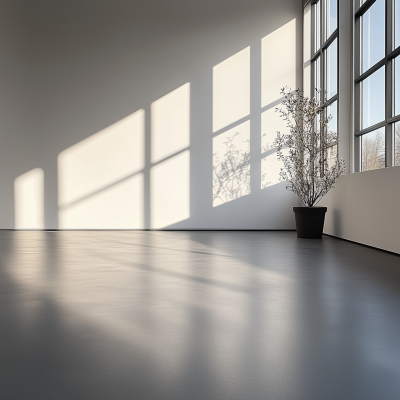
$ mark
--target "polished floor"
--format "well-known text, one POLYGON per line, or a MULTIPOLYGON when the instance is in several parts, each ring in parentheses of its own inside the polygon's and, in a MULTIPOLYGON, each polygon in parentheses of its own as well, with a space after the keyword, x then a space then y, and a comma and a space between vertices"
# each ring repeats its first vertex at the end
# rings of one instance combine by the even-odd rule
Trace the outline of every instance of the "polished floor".
POLYGON ((0 231, 0 399, 83 400, 97 399, 250 400, 379 400, 400 399, 400 257, 329 237, 318 240, 297 239, 293 232, 24 232, 0 231))

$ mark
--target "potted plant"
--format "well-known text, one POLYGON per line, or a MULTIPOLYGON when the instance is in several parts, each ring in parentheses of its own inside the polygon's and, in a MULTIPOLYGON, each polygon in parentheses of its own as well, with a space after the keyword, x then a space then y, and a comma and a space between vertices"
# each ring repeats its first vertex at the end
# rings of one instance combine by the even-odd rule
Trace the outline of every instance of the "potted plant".
POLYGON ((294 192, 301 200, 304 206, 300 207, 293 207, 296 221, 297 237, 302 238, 322 238, 325 215, 327 208, 315 206, 321 199, 333 186, 339 177, 345 171, 346 162, 338 157, 338 139, 337 132, 332 131, 329 126, 332 117, 327 114, 327 108, 322 108, 317 98, 319 94, 317 90, 317 96, 310 98, 304 96, 303 91, 299 89, 292 92, 284 87, 281 91, 283 97, 282 108, 275 109, 286 123, 289 133, 285 134, 278 132, 275 142, 278 158, 283 164, 280 174, 280 180, 284 182, 287 190, 294 192))

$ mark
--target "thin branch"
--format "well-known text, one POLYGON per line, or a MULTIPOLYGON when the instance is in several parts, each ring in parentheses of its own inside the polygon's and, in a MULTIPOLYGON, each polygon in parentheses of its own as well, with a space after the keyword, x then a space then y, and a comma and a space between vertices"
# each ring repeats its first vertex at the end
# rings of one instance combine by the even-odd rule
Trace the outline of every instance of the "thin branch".
POLYGON ((282 103, 283 107, 275 109, 286 123, 289 133, 284 135, 278 132, 275 144, 278 158, 283 164, 280 174, 280 180, 286 183, 286 189, 297 194, 306 206, 314 206, 331 189, 339 177, 345 170, 345 160, 337 158, 335 165, 329 166, 327 154, 333 143, 338 143, 337 133, 329 130, 329 123, 332 118, 315 98, 305 97, 302 90, 298 89, 292 92, 289 88, 282 88, 281 93, 284 98, 282 103))

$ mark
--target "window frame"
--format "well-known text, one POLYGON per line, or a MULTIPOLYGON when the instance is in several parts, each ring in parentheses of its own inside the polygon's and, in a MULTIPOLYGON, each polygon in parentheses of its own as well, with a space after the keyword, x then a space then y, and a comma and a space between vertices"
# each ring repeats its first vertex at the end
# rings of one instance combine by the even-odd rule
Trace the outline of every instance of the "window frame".
POLYGON ((396 122, 400 120, 400 114, 394 115, 395 111, 394 106, 394 59, 400 55, 400 46, 394 49, 394 36, 395 32, 394 17, 394 0, 384 0, 385 6, 385 48, 384 57, 362 73, 361 67, 362 53, 362 17, 371 7, 377 0, 366 0, 362 5, 360 0, 354 0, 355 11, 354 16, 355 51, 354 52, 354 151, 354 171, 358 172, 362 171, 362 136, 366 134, 381 128, 385 128, 385 167, 389 167, 394 166, 395 159, 394 132, 396 122), (367 128, 361 128, 362 112, 362 90, 361 86, 362 82, 382 67, 384 67, 385 77, 385 119, 367 128))
MULTIPOLYGON (((311 77, 310 81, 311 85, 311 96, 315 97, 316 92, 315 91, 316 86, 315 76, 317 61, 319 57, 319 87, 321 91, 320 98, 320 108, 323 110, 327 110, 329 106, 336 101, 337 135, 339 139, 339 0, 337 0, 337 24, 336 28, 329 37, 326 37, 327 29, 327 0, 311 0, 311 77), (330 98, 326 98, 325 94, 327 85, 327 50, 335 40, 337 40, 336 45, 337 50, 336 59, 336 84, 337 82, 336 94, 330 98), (316 17, 317 3, 320 3, 319 28, 319 41, 320 47, 316 50, 316 17)), ((336 141, 332 146, 337 145, 336 141)), ((339 158, 339 150, 337 154, 339 158)))

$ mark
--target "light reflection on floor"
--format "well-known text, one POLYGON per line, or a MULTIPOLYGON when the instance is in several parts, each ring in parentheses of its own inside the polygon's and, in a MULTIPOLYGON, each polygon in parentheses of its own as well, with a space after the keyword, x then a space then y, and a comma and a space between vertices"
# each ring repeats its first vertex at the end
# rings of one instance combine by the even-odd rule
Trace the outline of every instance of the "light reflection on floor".
POLYGON ((191 399, 300 399, 376 398, 382 392, 389 398, 399 390, 400 351, 397 336, 400 326, 398 307, 400 300, 398 257, 327 237, 322 240, 298 240, 293 232, 94 232, 0 232, 0 283, 2 328, 0 332, 1 376, 0 394, 2 398, 191 399))

